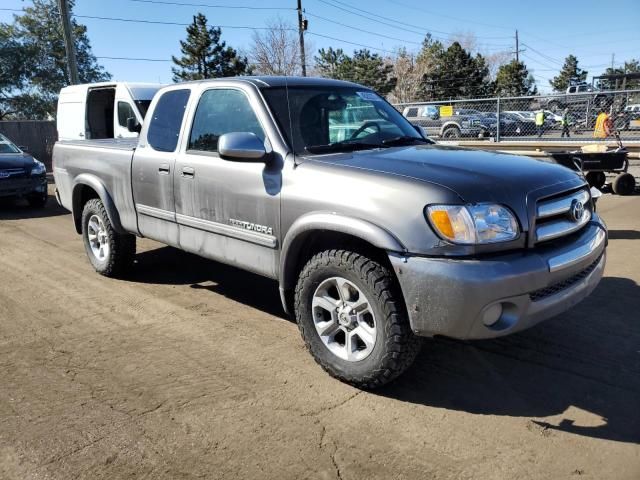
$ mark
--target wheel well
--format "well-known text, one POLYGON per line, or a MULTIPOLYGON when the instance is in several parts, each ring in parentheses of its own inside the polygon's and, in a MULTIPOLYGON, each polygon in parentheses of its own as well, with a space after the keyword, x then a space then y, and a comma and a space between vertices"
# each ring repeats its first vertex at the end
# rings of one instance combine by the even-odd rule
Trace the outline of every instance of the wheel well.
POLYGON ((353 251, 366 256, 386 266, 393 272, 389 259, 385 251, 358 237, 346 233, 328 230, 314 230, 306 232, 296 239, 296 243, 289 248, 287 255, 291 260, 286 263, 284 278, 280 280, 285 289, 283 293, 287 311, 293 314, 294 289, 300 272, 306 264, 315 254, 327 250, 336 249, 353 251))
POLYGON ((442 133, 444 134, 446 131, 451 130, 458 130, 460 133, 461 129, 457 124, 453 123, 450 123, 445 125, 442 128, 442 133))
POLYGON ((72 207, 74 223, 77 233, 81 233, 82 229, 81 221, 82 219, 82 211, 85 204, 90 200, 94 198, 99 198, 98 193, 91 187, 87 185, 81 184, 76 186, 73 192, 72 207))

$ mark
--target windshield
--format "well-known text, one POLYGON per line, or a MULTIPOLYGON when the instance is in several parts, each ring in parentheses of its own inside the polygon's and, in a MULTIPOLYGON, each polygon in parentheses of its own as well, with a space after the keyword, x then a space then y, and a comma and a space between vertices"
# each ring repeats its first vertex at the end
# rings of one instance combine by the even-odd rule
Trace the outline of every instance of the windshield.
POLYGON ((4 136, 0 133, 0 154, 15 154, 20 153, 20 150, 10 141, 4 136))
POLYGON ((302 154, 312 154, 327 153, 334 151, 386 147, 393 145, 425 143, 430 142, 424 139, 402 115, 383 99, 372 91, 355 87, 311 87, 298 87, 286 87, 264 88, 262 92, 278 123, 295 153, 302 154))
POLYGON ((151 100, 135 100, 136 105, 141 115, 142 119, 144 119, 151 103, 151 100))

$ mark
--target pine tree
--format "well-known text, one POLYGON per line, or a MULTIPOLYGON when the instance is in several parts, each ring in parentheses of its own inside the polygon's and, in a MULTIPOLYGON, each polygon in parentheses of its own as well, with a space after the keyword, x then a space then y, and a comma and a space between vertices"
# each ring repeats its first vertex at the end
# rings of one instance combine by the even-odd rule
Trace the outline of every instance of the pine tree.
POLYGON ((489 69, 483 56, 478 54, 474 57, 461 46, 458 42, 454 42, 445 50, 438 41, 427 45, 427 53, 433 57, 433 68, 424 76, 425 91, 428 98, 438 100, 450 98, 470 98, 484 96, 491 94, 493 86, 489 78, 489 69))
POLYGON ((346 74, 346 65, 349 58, 342 49, 338 49, 334 50, 331 46, 326 51, 323 47, 318 51, 318 55, 314 57, 315 67, 320 76, 329 78, 340 79, 345 79, 346 74))
MULTIPOLYGON (((24 8, 23 15, 14 15, 13 24, 0 24, 0 58, 0 117, 9 112, 14 116, 36 119, 49 117, 55 115, 57 96, 62 87, 69 85, 65 46, 56 0, 33 0, 32 6, 24 8)), ((86 26, 77 23, 73 17, 71 23, 74 37, 79 79, 82 84, 107 80, 112 78, 98 63, 91 50, 86 26)), ((69 8, 73 8, 74 1, 69 1, 69 8)))
MULTIPOLYGON (((632 59, 625 62, 623 66, 615 68, 608 67, 602 75, 611 75, 615 74, 622 75, 626 73, 640 73, 640 60, 632 59)), ((600 80, 598 86, 599 88, 604 90, 609 89, 614 89, 616 85, 615 80, 600 80)), ((626 81, 625 89, 636 89, 640 87, 640 80, 636 79, 626 81)), ((621 88, 620 83, 617 87, 621 88)))
POLYGON ((538 93, 534 78, 529 72, 526 66, 523 62, 519 62, 514 59, 510 62, 500 66, 497 73, 495 83, 495 94, 503 97, 535 95, 538 93))
POLYGON ((172 60, 179 68, 172 68, 174 82, 212 78, 227 77, 250 74, 248 59, 238 55, 237 51, 221 40, 221 28, 207 27, 207 20, 205 15, 198 13, 193 19, 192 24, 187 27, 187 41, 180 41, 182 55, 179 59, 172 55, 172 60))
POLYGON ((588 72, 578 67, 578 59, 573 55, 569 55, 565 60, 565 62, 559 75, 548 81, 555 91, 560 92, 564 92, 571 84, 576 83, 583 82, 586 80, 588 72))
POLYGON ((327 50, 321 49, 315 59, 317 68, 320 74, 327 77, 349 81, 369 87, 384 96, 392 91, 396 84, 397 79, 393 75, 393 65, 386 63, 380 55, 372 53, 366 49, 355 51, 352 57, 345 54, 341 49, 335 50, 331 48, 327 50))
POLYGON ((382 95, 386 95, 393 90, 396 84, 397 80, 393 75, 393 65, 386 63, 380 55, 372 53, 366 49, 354 51, 354 55, 347 62, 349 75, 344 79, 369 87, 382 95))

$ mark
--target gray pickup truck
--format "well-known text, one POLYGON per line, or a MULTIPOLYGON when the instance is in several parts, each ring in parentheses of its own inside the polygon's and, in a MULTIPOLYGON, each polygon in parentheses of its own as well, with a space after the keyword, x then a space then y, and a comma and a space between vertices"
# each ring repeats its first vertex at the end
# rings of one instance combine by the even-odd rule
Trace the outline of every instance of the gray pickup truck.
POLYGON ((334 80, 282 77, 249 77, 185 83, 165 87, 155 95, 137 140, 93 140, 57 142, 52 156, 58 201, 71 212, 77 233, 82 235, 88 258, 97 272, 109 276, 126 275, 134 257, 136 237, 144 237, 278 280, 283 308, 295 316, 306 345, 316 361, 334 377, 361 387, 374 388, 400 375, 414 360, 422 343, 419 337, 441 335, 464 339, 483 339, 514 333, 567 310, 594 290, 604 272, 607 229, 595 211, 586 180, 569 169, 525 157, 439 146, 427 139, 383 98, 363 86, 334 80))

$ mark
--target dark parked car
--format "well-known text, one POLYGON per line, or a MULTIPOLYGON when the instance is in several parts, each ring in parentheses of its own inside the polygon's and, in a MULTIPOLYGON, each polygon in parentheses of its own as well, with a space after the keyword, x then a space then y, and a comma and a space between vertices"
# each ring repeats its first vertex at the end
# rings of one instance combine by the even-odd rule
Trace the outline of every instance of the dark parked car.
POLYGON ((423 106, 410 106, 405 108, 402 113, 405 118, 415 125, 423 128, 427 135, 435 137, 439 137, 447 139, 454 139, 462 137, 482 137, 486 135, 486 131, 482 124, 483 116, 474 114, 470 115, 455 114, 448 116, 440 116, 440 106, 434 105, 425 105, 423 106))
POLYGON ((47 200, 47 191, 46 168, 44 164, 25 152, 0 133, 0 197, 26 198, 32 207, 43 207, 47 200))
POLYGON ((493 117, 486 112, 482 112, 478 110, 465 108, 454 109, 454 115, 461 116, 474 117, 478 118, 480 124, 483 129, 482 136, 495 136, 497 131, 497 120, 495 116, 493 117))

